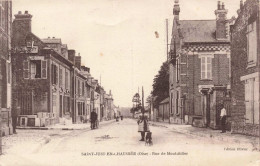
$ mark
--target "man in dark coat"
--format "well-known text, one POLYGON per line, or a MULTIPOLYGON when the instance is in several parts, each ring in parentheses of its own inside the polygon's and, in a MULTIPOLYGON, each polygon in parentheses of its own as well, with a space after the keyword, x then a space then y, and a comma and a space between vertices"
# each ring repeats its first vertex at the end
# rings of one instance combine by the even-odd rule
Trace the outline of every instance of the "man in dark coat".
POLYGON ((20 114, 21 109, 19 105, 15 102, 15 103, 11 111, 12 120, 13 132, 15 134, 17 134, 16 129, 17 123, 17 119, 20 114))
POLYGON ((90 117, 91 121, 91 129, 94 129, 95 127, 95 123, 97 119, 97 115, 94 109, 91 113, 90 117))

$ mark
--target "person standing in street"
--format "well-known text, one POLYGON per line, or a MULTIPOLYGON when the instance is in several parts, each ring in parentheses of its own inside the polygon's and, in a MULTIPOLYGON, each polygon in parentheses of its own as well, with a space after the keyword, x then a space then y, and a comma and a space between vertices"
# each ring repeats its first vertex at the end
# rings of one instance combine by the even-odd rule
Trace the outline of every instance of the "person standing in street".
POLYGON ((138 132, 142 133, 141 134, 141 140, 139 141, 144 141, 145 136, 145 132, 149 132, 150 130, 149 131, 149 126, 147 118, 147 116, 141 115, 143 116, 139 116, 139 118, 137 122, 138 124, 138 132))
POLYGON ((221 122, 221 126, 222 132, 220 133, 225 133, 226 131, 226 118, 227 114, 226 110, 222 104, 221 108, 222 106, 220 117, 221 122))
POLYGON ((91 123, 91 129, 94 129, 95 128, 95 124, 97 116, 96 115, 95 110, 92 110, 90 117, 91 123))
POLYGON ((17 134, 16 129, 17 123, 17 119, 20 114, 21 109, 19 105, 15 102, 15 104, 12 109, 11 112, 12 119, 13 133, 16 134, 17 134))

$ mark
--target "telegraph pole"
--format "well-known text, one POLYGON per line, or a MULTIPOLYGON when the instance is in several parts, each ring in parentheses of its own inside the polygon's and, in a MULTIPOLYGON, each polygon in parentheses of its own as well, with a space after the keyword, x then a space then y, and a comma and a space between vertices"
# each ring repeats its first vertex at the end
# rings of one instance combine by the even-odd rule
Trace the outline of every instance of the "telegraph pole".
POLYGON ((2 111, 0 107, 0 156, 2 153, 2 111))

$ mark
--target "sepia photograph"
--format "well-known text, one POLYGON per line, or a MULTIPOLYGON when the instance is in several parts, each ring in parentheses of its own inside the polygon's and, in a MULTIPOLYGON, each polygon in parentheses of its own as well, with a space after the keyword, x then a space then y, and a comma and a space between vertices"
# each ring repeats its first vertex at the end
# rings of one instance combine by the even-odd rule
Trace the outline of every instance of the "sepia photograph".
POLYGON ((0 0, 0 166, 163 166, 260 166, 260 80, 260 0, 255 0, 0 0))

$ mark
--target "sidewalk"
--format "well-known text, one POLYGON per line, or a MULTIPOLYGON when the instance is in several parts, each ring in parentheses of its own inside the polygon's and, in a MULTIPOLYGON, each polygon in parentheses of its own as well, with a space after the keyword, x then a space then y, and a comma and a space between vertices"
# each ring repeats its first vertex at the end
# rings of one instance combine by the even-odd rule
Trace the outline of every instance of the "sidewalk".
MULTIPOLYGON (((19 127, 18 125, 17 129, 23 129, 40 130, 79 130, 90 129, 90 123, 77 124, 73 124, 70 122, 69 122, 65 124, 56 124, 51 126, 41 127, 19 127)), ((100 126, 101 125, 107 124, 115 122, 114 118, 113 120, 99 122, 100 126)))
MULTIPOLYGON (((72 130, 90 130, 90 123, 86 123, 84 124, 65 124, 67 125, 58 124, 48 127, 26 127, 18 129, 17 130, 17 134, 10 135, 2 137, 2 143, 3 155, 8 154, 15 154, 32 153, 42 146, 50 142, 53 137, 58 136, 64 135, 68 134, 72 130), (66 130, 68 131, 63 131, 66 130)), ((109 121, 103 121, 98 125, 104 125, 109 124, 115 122, 115 120, 111 120, 109 121)), ((0 157, 1 159, 1 154, 0 157)))
POLYGON ((232 134, 232 133, 228 131, 225 133, 219 133, 222 131, 218 130, 214 130, 209 128, 200 128, 194 127, 190 125, 168 124, 170 123, 162 122, 152 122, 150 121, 151 126, 164 127, 165 127, 177 132, 190 135, 193 136, 202 137, 210 139, 214 139, 220 141, 228 143, 247 144, 251 144, 254 150, 257 150, 259 146, 258 147, 259 142, 259 138, 257 137, 249 136, 238 134, 232 134))

